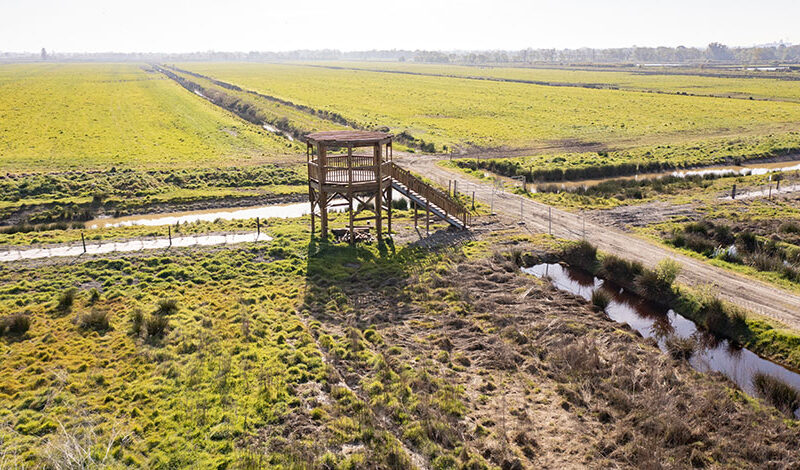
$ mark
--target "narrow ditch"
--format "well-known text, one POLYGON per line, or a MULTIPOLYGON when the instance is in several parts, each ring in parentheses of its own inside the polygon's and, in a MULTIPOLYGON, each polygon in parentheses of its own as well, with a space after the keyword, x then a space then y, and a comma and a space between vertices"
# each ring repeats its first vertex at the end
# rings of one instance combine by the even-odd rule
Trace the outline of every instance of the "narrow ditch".
MULTIPOLYGON (((646 338, 653 338, 662 351, 670 352, 669 342, 679 339, 691 341, 692 347, 688 361, 693 368, 701 372, 720 372, 749 395, 759 396, 753 380, 757 373, 766 374, 780 380, 800 393, 800 373, 763 358, 746 348, 739 348, 726 339, 722 339, 698 328, 695 323, 672 310, 658 306, 610 281, 601 279, 581 270, 554 263, 543 263, 527 268, 521 268, 523 272, 548 280, 558 289, 591 300, 594 291, 602 291, 611 299, 605 311, 609 318, 620 323, 626 323, 646 338)), ((796 418, 800 418, 800 408, 793 411, 796 418)))

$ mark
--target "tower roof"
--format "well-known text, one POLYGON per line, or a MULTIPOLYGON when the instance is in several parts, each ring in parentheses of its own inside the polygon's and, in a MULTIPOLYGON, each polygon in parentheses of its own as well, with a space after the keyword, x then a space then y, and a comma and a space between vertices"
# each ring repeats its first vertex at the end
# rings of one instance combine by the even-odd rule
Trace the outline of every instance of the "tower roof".
POLYGON ((367 146, 377 144, 382 144, 391 141, 393 136, 391 133, 374 131, 322 131, 311 133, 305 136, 308 143, 318 143, 330 146, 340 146, 344 147, 351 146, 367 146))

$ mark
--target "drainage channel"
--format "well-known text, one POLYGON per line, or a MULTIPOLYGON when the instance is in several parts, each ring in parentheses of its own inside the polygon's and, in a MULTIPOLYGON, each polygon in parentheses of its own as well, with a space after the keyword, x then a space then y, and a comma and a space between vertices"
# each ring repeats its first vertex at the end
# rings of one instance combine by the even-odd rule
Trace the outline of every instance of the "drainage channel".
MULTIPOLYGON (((759 395, 752 380, 756 373, 763 373, 779 379, 794 389, 800 392, 800 373, 789 369, 759 356, 748 349, 737 347, 725 339, 721 339, 697 327, 695 323, 670 309, 662 308, 611 282, 597 278, 581 270, 571 268, 558 264, 539 264, 532 267, 521 269, 526 273, 549 279, 556 288, 590 300, 593 292, 597 290, 605 291, 612 299, 604 311, 614 321, 627 324, 647 338, 654 338, 662 351, 667 351, 666 340, 672 336, 694 340, 695 350, 689 360, 690 365, 695 369, 702 372, 719 372, 727 377, 747 393, 753 396, 759 395)), ((795 417, 800 418, 800 408, 794 411, 795 417)))

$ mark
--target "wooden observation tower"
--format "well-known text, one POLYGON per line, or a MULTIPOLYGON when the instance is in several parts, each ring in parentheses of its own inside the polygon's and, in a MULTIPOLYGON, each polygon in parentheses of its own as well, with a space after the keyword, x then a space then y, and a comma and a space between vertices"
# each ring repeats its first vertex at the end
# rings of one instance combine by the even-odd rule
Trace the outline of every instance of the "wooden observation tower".
POLYGON ((349 213, 349 241, 354 244, 357 231, 369 229, 369 225, 358 226, 357 223, 374 219, 377 239, 381 240, 383 235, 382 216, 385 210, 387 217, 387 233, 391 232, 392 170, 392 135, 384 132, 358 131, 324 131, 306 135, 309 188, 309 197, 311 205, 311 225, 312 235, 316 230, 316 218, 320 219, 321 236, 326 238, 328 230, 328 209, 346 206, 349 213), (359 216, 364 208, 374 209, 374 215, 359 216))

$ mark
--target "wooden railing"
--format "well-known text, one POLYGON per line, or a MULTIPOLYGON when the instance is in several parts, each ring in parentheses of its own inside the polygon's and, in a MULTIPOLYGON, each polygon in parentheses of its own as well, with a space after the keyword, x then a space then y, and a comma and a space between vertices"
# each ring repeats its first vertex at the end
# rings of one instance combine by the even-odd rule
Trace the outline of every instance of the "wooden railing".
MULTIPOLYGON (((327 163, 324 167, 319 165, 318 160, 312 160, 308 162, 308 174, 310 179, 325 184, 344 184, 376 182, 376 166, 374 163, 374 158, 370 156, 353 156, 349 163, 346 156, 327 157, 327 163), (321 176, 324 169, 324 178, 321 176)), ((382 162, 381 171, 382 179, 386 179, 390 176, 391 166, 391 162, 382 162)))
POLYGON ((444 192, 426 183, 401 167, 390 162, 392 178, 404 185, 410 190, 415 192, 444 211, 448 215, 460 221, 464 227, 471 225, 471 215, 468 209, 461 204, 461 203, 444 192))

